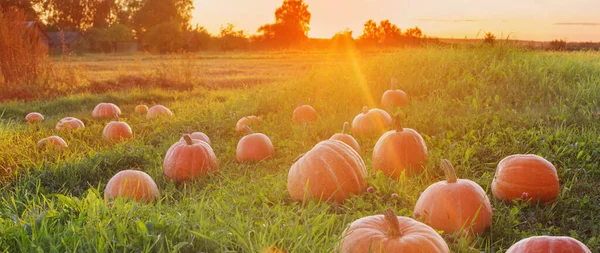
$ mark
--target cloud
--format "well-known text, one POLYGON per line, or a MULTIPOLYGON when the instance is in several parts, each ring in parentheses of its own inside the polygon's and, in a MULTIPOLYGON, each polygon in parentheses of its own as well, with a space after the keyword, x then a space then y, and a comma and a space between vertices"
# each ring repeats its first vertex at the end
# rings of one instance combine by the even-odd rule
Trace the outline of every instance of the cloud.
POLYGON ((417 21, 432 22, 444 22, 451 23, 468 22, 478 22, 482 20, 468 19, 460 19, 454 20, 456 19, 417 19, 417 21))
POLYGON ((573 26, 600 26, 600 23, 590 22, 557 22, 559 23, 554 23, 554 25, 573 26))

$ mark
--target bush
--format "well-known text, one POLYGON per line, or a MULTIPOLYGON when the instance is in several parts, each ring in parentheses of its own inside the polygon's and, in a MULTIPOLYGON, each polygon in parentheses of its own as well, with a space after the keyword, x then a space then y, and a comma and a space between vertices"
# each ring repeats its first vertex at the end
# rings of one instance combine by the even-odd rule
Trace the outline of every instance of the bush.
POLYGON ((567 50, 567 42, 564 40, 554 40, 550 42, 549 49, 555 51, 563 51, 567 50))
POLYGON ((150 28, 143 38, 143 44, 145 48, 151 52, 168 53, 172 52, 176 52, 182 49, 184 45, 183 36, 183 32, 182 28, 180 24, 176 22, 170 22, 161 24, 160 24, 150 28))

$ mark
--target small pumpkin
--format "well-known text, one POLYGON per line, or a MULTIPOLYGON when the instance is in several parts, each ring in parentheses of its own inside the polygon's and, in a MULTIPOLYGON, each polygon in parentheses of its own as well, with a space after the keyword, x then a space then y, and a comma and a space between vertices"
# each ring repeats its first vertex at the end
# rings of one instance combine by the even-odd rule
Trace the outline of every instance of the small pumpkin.
POLYGON ((396 88, 397 84, 397 79, 393 78, 391 84, 391 89, 384 92, 381 99, 380 107, 386 110, 395 110, 396 108, 406 106, 409 102, 408 96, 405 92, 401 90, 396 88))
POLYGON ((454 234, 460 237, 468 236, 471 240, 476 235, 482 234, 490 227, 492 220, 492 210, 490 202, 484 190, 476 183, 467 179, 458 179, 455 174, 452 164, 447 160, 443 159, 440 165, 444 171, 447 179, 430 185, 421 195, 417 201, 414 211, 414 217, 422 221, 437 230, 441 230, 448 234, 454 234))
POLYGON ((162 105, 155 105, 150 108, 147 113, 147 119, 152 119, 160 117, 172 117, 173 115, 173 113, 166 107, 162 105))
POLYGON ((30 112, 32 113, 28 113, 25 117, 25 120, 29 123, 33 123, 40 122, 44 120, 44 116, 41 114, 37 112, 30 112))
POLYGON ((80 120, 76 118, 72 117, 66 117, 62 119, 56 124, 55 130, 72 130, 80 128, 85 128, 85 127, 84 123, 80 120))
POLYGON ((382 134, 391 129, 392 125, 392 119, 390 115, 385 111, 380 109, 370 109, 366 106, 363 107, 363 112, 355 117, 352 123, 352 132, 354 136, 365 136, 367 137, 378 136, 382 134))
POLYGON ((118 116, 115 115, 115 121, 112 121, 108 123, 105 127, 103 131, 103 138, 106 140, 119 142, 127 139, 131 139, 133 136, 132 130, 128 124, 119 120, 118 116))
POLYGON ((212 149, 208 143, 198 140, 194 140, 188 135, 184 135, 184 142, 178 142, 174 144, 168 149, 163 162, 163 174, 170 180, 172 180, 178 183, 183 182, 192 181, 198 178, 207 176, 217 171, 218 167, 217 159, 212 149))
POLYGON ((159 196, 159 191, 155 182, 147 173, 136 170, 123 170, 114 175, 108 182, 105 188, 105 199, 108 200, 119 197, 126 199, 132 199, 138 201, 150 203, 157 199, 159 196))
POLYGON ((280 249, 274 246, 269 246, 271 247, 266 247, 262 249, 261 248, 261 253, 287 253, 287 251, 280 249))
POLYGON ((491 186, 493 195, 497 198, 506 201, 510 201, 527 196, 532 200, 541 202, 543 204, 550 204, 556 201, 558 197, 560 188, 559 184, 559 180, 556 169, 552 163, 539 156, 531 154, 516 154, 504 158, 497 166, 496 172, 491 186))
POLYGON ((92 116, 93 118, 102 119, 108 119, 112 118, 121 114, 121 111, 119 107, 112 103, 100 103, 93 109, 92 116))
POLYGON ((398 117, 395 120, 396 129, 387 132, 379 138, 374 148, 372 158, 372 167, 375 172, 382 171, 384 175, 397 179, 404 171, 406 175, 410 176, 419 174, 423 171, 427 161, 427 148, 421 135, 415 130, 408 128, 403 128, 398 117))
POLYGON ((42 139, 37 142, 37 147, 40 148, 44 148, 48 146, 49 145, 51 145, 59 149, 68 147, 68 146, 65 140, 58 136, 51 136, 42 139))
POLYGON ((367 187, 367 183, 365 178, 367 173, 364 162, 358 153, 348 145, 338 140, 326 140, 319 143, 306 153, 293 164, 289 171, 287 183, 288 192, 293 199, 302 201, 308 198, 316 198, 324 201, 341 203, 350 197, 351 194, 359 194, 365 191, 367 187))
POLYGON ((256 116, 248 116, 244 117, 239 120, 238 121, 236 125, 236 130, 238 134, 246 134, 246 130, 245 126, 258 125, 260 124, 260 119, 256 116))
MULTIPOLYGON (((211 145, 211 143, 210 139, 207 135, 202 132, 194 132, 189 134, 187 135, 189 135, 191 139, 196 140, 203 141, 211 145)), ((185 142, 185 138, 183 137, 181 137, 180 140, 181 141, 185 142)))
POLYGON ((142 104, 135 106, 135 113, 142 114, 147 114, 148 110, 149 110, 147 106, 142 104))
POLYGON ((351 223, 349 227, 343 232, 343 237, 338 248, 337 252, 344 253, 385 252, 409 252, 432 253, 449 253, 450 250, 447 244, 439 234, 432 228, 422 223, 408 217, 398 216, 394 213, 392 209, 388 209, 381 215, 370 216, 361 218, 351 223))
POLYGON ((337 133, 333 135, 330 139, 334 140, 338 140, 343 142, 353 148, 356 152, 360 154, 361 150, 360 146, 354 137, 349 134, 346 133, 348 133, 348 129, 351 125, 347 122, 345 122, 341 133, 337 133))
POLYGON ((567 253, 565 252, 574 253, 591 253, 591 251, 586 245, 579 241, 571 237, 563 236, 535 236, 526 238, 519 241, 510 247, 505 253, 567 253))
POLYGON ((294 110, 292 119, 296 124, 307 123, 316 122, 318 118, 318 115, 316 111, 312 106, 308 105, 301 105, 294 110))
POLYGON ((248 161, 255 162, 267 159, 274 155, 274 148, 272 143, 268 136, 264 134, 260 133, 254 133, 250 127, 245 126, 246 130, 249 134, 241 138, 237 145, 236 152, 236 157, 239 162, 243 162, 248 161))

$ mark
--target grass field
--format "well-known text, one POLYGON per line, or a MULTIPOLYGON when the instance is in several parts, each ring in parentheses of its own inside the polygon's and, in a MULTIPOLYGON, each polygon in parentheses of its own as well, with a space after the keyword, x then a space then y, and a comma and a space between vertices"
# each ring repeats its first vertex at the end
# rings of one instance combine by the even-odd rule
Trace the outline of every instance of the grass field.
POLYGON ((464 241, 448 242, 453 252, 503 252, 516 241, 532 235, 567 235, 578 239, 594 251, 600 251, 600 72, 600 54, 531 52, 499 46, 475 48, 445 48, 431 47, 363 54, 301 53, 217 53, 169 56, 90 56, 63 62, 78 83, 66 85, 64 97, 28 102, 5 102, 0 104, 0 250, 6 252, 260 252, 263 247, 275 246, 288 252, 332 252, 346 226, 355 219, 380 213, 391 206, 398 215, 412 216, 414 205, 422 191, 430 184, 445 179, 438 162, 445 157, 454 163, 458 177, 474 180, 487 191, 494 209, 491 229, 471 243, 464 241), (352 121, 364 105, 376 107, 391 78, 398 78, 401 88, 410 95, 411 103, 402 110, 403 125, 417 130, 424 138, 430 154, 425 174, 393 180, 371 171, 371 153, 377 139, 359 139, 368 172, 368 183, 376 191, 353 197, 341 205, 310 201, 302 203, 290 199, 286 186, 288 171, 297 156, 340 130, 345 121, 352 121), (493 198, 490 188, 497 163, 506 156, 521 153, 540 154, 556 166, 560 180, 560 197, 556 203, 546 206, 529 203, 504 203, 493 198), (189 130, 206 132, 218 157, 220 173, 212 177, 177 187, 162 176, 162 161, 167 149, 189 130), (133 168, 145 171, 156 181, 161 192, 161 199, 153 204, 120 201, 104 202, 103 191, 106 183, 118 171, 133 168), (239 164, 235 158, 235 146, 240 137, 235 131, 236 120, 247 115, 259 115, 265 122, 253 130, 269 135, 277 153, 272 159, 253 164, 239 164), (117 144, 102 141, 101 134, 106 121, 93 120, 90 112, 99 102, 111 102, 121 106, 123 120, 132 127, 135 139, 117 144), (70 146, 65 150, 37 150, 35 144, 40 138, 57 134, 53 125, 65 116, 75 116, 86 123, 86 129, 60 134, 70 146), (174 113, 173 119, 150 120, 132 113, 138 103, 167 105, 174 113), (292 111, 300 103, 312 105, 319 113, 318 123, 306 126, 293 124, 292 111), (126 79, 136 84, 115 91, 69 88, 108 84, 117 86, 126 79), (30 111, 40 111, 47 119, 40 125, 25 124, 23 118, 30 111))

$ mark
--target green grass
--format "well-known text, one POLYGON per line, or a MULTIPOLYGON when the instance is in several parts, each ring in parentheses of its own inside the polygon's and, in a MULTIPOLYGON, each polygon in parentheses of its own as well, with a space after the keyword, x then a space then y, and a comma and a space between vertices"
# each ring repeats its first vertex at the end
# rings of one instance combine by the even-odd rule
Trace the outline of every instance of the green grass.
MULTIPOLYGON (((505 47, 483 48, 438 48, 432 47, 365 55, 241 54, 183 57, 174 64, 162 65, 164 73, 186 73, 193 66, 212 65, 202 60, 219 59, 221 63, 214 72, 226 80, 245 79, 263 63, 273 71, 256 72, 266 83, 257 86, 220 89, 218 85, 203 85, 211 81, 206 76, 190 90, 166 90, 154 85, 124 91, 95 94, 75 94, 45 101, 27 102, 7 102, 0 105, 0 174, 4 181, 0 193, 0 250, 10 252, 259 252, 261 248, 273 245, 291 252, 332 252, 347 224, 358 218, 379 213, 391 206, 399 215, 410 216, 420 193, 429 185, 444 178, 438 162, 445 157, 454 163, 459 177, 471 179, 488 191, 494 210, 491 229, 471 244, 464 242, 449 243, 454 252, 503 252, 516 241, 532 235, 568 235, 580 240, 594 251, 600 250, 600 137, 600 55, 596 53, 561 53, 529 52, 505 47), (391 77, 399 78, 401 88, 411 96, 411 104, 402 111, 404 126, 418 130, 426 141, 430 161, 424 175, 395 181, 373 173, 370 167, 371 153, 377 139, 359 139, 369 173, 368 181, 377 191, 354 196, 342 205, 313 202, 300 203, 292 200, 286 191, 287 173, 297 156, 340 130, 344 121, 351 121, 364 105, 376 106, 391 77), (530 153, 542 155, 557 167, 561 185, 560 200, 549 206, 501 203, 491 196, 490 187, 497 163, 504 157, 515 153, 530 153), (162 176, 162 160, 167 149, 189 128, 209 134, 219 161, 220 172, 213 177, 177 187, 162 176), (116 172, 131 168, 145 170, 158 184, 162 196, 157 203, 149 204, 122 201, 104 202, 103 187, 116 172), (252 114, 262 116, 264 123, 253 130, 269 135, 275 145, 276 155, 272 159, 254 164, 238 164, 235 159, 235 146, 240 137, 234 131, 238 118, 252 114), (119 144, 103 142, 100 134, 106 122, 91 119, 91 111, 98 102, 118 103, 124 113, 121 120, 131 124, 135 139, 119 144), (35 149, 36 140, 55 134, 54 123, 65 116, 75 116, 85 121, 86 129, 70 133, 59 133, 70 145, 63 151, 35 149), (132 112, 138 102, 165 104, 176 114, 173 119, 150 121, 132 112), (306 127, 292 124, 291 113, 299 101, 313 105, 320 114, 318 123, 306 127), (40 126, 25 124, 21 118, 29 111, 39 111, 47 117, 40 126), (291 64, 283 70, 277 66, 286 63, 291 64), (391 198, 391 193, 398 193, 400 198, 391 198)), ((75 60, 73 64, 93 65, 100 61, 109 61, 110 71, 116 79, 139 60, 96 57, 75 60)), ((94 81, 94 69, 88 69, 81 73, 86 82, 94 81)))

